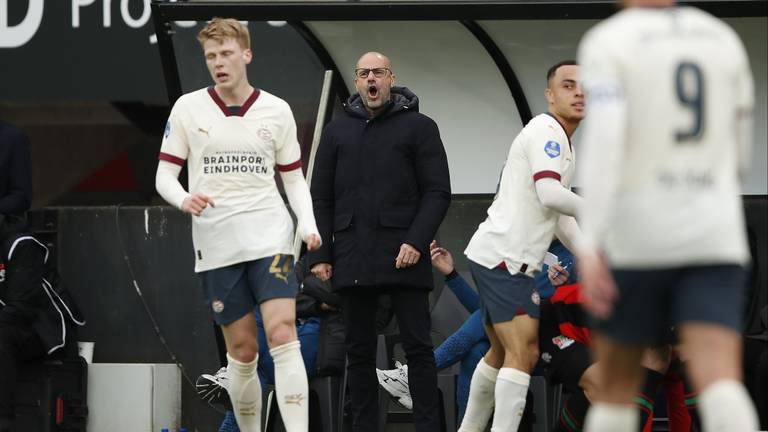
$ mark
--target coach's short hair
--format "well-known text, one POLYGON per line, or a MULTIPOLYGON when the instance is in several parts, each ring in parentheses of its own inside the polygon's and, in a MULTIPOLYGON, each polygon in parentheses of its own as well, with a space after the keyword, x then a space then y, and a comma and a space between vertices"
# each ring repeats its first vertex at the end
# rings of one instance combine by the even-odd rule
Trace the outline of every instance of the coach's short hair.
POLYGON ((198 33, 197 38, 202 46, 208 40, 212 39, 222 44, 225 39, 232 38, 244 49, 250 49, 251 45, 249 31, 247 26, 232 18, 225 18, 215 17, 198 33))
POLYGON ((546 78, 547 80, 547 86, 549 86, 550 81, 554 76, 556 72, 559 68, 563 66, 578 65, 577 61, 569 59, 570 60, 564 60, 559 62, 552 66, 548 69, 546 78))

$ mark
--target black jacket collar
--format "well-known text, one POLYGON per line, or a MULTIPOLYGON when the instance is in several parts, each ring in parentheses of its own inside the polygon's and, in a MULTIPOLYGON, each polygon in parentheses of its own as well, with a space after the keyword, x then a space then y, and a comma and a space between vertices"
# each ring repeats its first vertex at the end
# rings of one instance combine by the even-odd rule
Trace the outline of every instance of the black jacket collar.
MULTIPOLYGON (((419 101, 417 96, 406 87, 398 87, 396 86, 391 88, 391 96, 387 107, 377 118, 382 118, 406 111, 419 111, 419 101)), ((370 116, 363 103, 362 98, 358 93, 354 93, 343 105, 344 109, 350 116, 368 119, 370 116)))

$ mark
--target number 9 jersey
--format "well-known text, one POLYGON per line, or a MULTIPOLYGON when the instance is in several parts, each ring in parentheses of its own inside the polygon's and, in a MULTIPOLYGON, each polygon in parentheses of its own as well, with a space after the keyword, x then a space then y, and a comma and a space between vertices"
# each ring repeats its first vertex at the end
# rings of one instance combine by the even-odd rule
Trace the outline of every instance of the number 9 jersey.
POLYGON ((738 36, 727 24, 694 7, 668 7, 664 8, 630 8, 597 25, 584 36, 579 48, 579 60, 587 103, 587 113, 583 127, 582 157, 577 183, 584 188, 585 203, 579 223, 590 242, 604 251, 614 268, 658 268, 717 263, 744 263, 748 260, 740 186, 752 144, 753 80, 746 52, 738 36))

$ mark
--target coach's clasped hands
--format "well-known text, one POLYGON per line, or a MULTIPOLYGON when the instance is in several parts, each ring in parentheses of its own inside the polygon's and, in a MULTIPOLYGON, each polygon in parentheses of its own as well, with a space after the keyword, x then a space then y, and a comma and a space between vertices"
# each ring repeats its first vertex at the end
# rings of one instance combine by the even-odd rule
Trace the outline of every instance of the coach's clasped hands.
POLYGON ((400 248, 400 251, 395 261, 395 265, 397 269, 409 267, 415 264, 419 261, 421 255, 419 251, 415 248, 409 244, 403 243, 400 248))

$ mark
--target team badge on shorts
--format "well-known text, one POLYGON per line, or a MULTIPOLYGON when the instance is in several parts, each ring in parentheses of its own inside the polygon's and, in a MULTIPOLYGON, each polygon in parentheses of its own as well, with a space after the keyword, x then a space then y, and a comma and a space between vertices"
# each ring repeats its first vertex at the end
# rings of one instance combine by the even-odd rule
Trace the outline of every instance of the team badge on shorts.
POLYGON ((215 299, 211 304, 212 309, 214 313, 222 313, 225 307, 224 302, 218 299, 215 299))
POLYGON ((545 144, 544 149, 545 153, 551 158, 559 157, 560 153, 560 144, 554 141, 549 141, 545 144))
POLYGON ((531 300, 536 306, 540 305, 540 296, 538 292, 536 291, 534 291, 531 295, 531 300))

